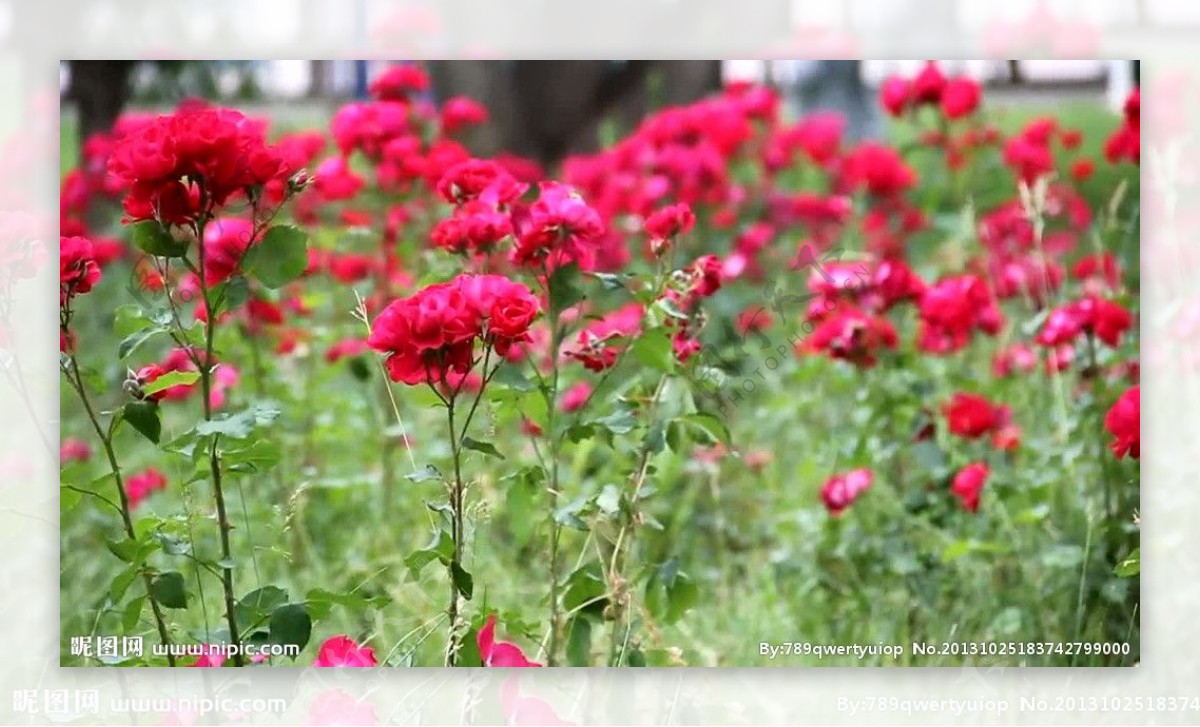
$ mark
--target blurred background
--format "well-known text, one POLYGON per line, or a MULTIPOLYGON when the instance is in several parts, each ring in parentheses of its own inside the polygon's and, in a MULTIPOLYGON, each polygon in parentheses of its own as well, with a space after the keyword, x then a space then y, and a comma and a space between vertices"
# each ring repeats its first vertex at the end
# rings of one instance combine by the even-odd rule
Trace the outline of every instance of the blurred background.
MULTIPOLYGON (((692 102, 731 82, 744 81, 769 84, 779 90, 792 117, 816 110, 836 110, 846 115, 850 138, 883 137, 888 129, 876 102, 877 85, 891 74, 914 75, 924 61, 808 61, 804 60, 652 61, 535 61, 454 60, 424 62, 432 78, 429 100, 465 95, 487 105, 491 122, 473 129, 466 141, 476 154, 491 155, 503 151, 531 158, 549 167, 570 153, 591 151, 635 125, 648 112, 664 106, 692 102)), ((388 65, 410 61, 297 60, 257 61, 63 61, 60 66, 60 92, 65 138, 86 139, 92 132, 107 131, 121 110, 132 108, 168 109, 186 97, 199 97, 235 106, 248 113, 267 113, 285 127, 325 126, 335 108, 349 100, 366 97, 369 81, 388 65)), ((1084 114, 1115 113, 1139 77, 1137 61, 1009 60, 959 60, 940 63, 946 73, 965 73, 986 84, 988 104, 1016 105, 1036 113, 1038 107, 1083 110, 1084 114)), ((73 143, 63 148, 63 165, 76 163, 79 149, 73 143)))

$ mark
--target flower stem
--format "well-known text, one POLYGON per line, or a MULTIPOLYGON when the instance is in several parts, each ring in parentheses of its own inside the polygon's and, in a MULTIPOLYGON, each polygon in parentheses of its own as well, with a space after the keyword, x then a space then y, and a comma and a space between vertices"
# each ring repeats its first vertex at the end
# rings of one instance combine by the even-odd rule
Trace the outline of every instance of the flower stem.
MULTIPOLYGON (((209 461, 220 532, 222 580, 230 644, 234 649, 233 663, 238 667, 243 666, 239 633, 236 622, 230 535, 232 526, 227 515, 218 449, 219 435, 214 433, 209 452, 209 461)), ((198 276, 207 319, 205 323, 205 354, 199 366, 203 402, 203 413, 206 421, 211 421, 213 417, 211 398, 214 342, 214 335, 220 312, 214 305, 206 279, 205 230, 208 214, 202 213, 197 224, 197 229, 199 272, 198 276)))
MULTIPOLYGON (((77 393, 92 425, 103 445, 117 489, 122 523, 127 536, 132 540, 137 540, 124 483, 113 445, 111 434, 106 432, 101 426, 88 397, 80 375, 76 357, 72 351, 69 357, 71 370, 66 372, 68 381, 77 393)), ((162 612, 153 595, 151 577, 149 571, 143 567, 141 573, 160 639, 167 652, 168 666, 175 666, 175 658, 170 647, 171 641, 162 612)))

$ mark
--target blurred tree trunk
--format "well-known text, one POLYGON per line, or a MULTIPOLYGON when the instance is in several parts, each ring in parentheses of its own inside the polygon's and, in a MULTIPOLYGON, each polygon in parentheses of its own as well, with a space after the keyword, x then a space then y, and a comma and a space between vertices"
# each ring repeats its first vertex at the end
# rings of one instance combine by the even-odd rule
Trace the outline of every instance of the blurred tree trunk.
POLYGON ((134 62, 126 60, 92 60, 78 61, 68 61, 70 70, 70 85, 67 96, 75 105, 78 113, 80 138, 81 142, 93 133, 109 131, 130 96, 129 78, 134 62))
POLYGON ((506 151, 529 157, 550 166, 569 154, 597 149, 601 122, 611 115, 627 128, 651 110, 666 104, 688 103, 720 88, 720 61, 564 61, 435 61, 429 65, 439 99, 465 94, 487 105, 491 116, 490 128, 476 130, 467 140, 477 153, 488 155, 506 151))

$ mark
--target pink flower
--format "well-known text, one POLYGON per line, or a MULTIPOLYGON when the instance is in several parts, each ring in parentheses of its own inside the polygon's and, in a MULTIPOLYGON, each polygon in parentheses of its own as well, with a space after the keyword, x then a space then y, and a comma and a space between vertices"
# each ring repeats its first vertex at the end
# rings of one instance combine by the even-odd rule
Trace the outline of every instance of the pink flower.
POLYGON ((489 667, 541 667, 541 664, 528 660, 522 650, 514 644, 495 640, 496 615, 492 614, 488 618, 485 624, 479 631, 477 637, 477 643, 483 665, 489 667))
POLYGON ((78 439, 66 439, 62 441, 60 448, 60 467, 74 461, 87 461, 91 455, 91 448, 85 441, 78 439))
POLYGON ((567 413, 574 412, 581 408, 591 395, 592 391, 592 385, 585 381, 581 381, 565 391, 562 398, 560 406, 562 410, 567 413))
POLYGON ((990 473, 987 463, 978 462, 970 464, 963 468, 954 476, 951 488, 951 493, 960 500, 963 507, 970 512, 977 512, 979 505, 979 501, 982 490, 990 473))
POLYGON ((128 477, 125 481, 125 491, 131 508, 135 508, 153 492, 165 489, 167 485, 167 480, 164 474, 156 468, 151 467, 139 473, 128 477))
POLYGON ((975 111, 979 104, 981 95, 981 89, 978 82, 970 78, 960 77, 948 81, 942 91, 940 101, 942 110, 947 119, 953 120, 969 115, 975 111))
POLYGON ((873 474, 870 469, 860 468, 841 474, 834 475, 825 483, 820 492, 820 496, 829 514, 835 516, 839 515, 872 486, 873 474))
POLYGON ((216 645, 206 644, 202 648, 202 652, 193 663, 187 666, 206 668, 204 667, 218 668, 222 666, 226 660, 225 651, 216 645))
POLYGON ((342 634, 331 637, 322 643, 313 666, 318 667, 372 667, 377 666, 377 662, 374 649, 368 646, 360 646, 347 635, 342 634))

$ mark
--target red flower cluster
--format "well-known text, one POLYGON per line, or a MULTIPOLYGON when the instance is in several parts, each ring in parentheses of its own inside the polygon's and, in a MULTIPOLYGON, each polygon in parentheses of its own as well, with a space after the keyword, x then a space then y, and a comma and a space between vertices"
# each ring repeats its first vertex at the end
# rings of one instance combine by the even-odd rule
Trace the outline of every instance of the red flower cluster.
POLYGON ((407 101, 411 95, 428 89, 430 84, 428 75, 420 66, 409 64, 391 66, 378 75, 369 85, 368 92, 373 96, 384 101, 407 101))
POLYGON ((978 82, 965 76, 947 79, 934 61, 928 61, 917 75, 911 79, 893 76, 885 80, 880 91, 880 101, 891 116, 902 116, 906 111, 926 105, 939 107, 946 118, 953 120, 972 114, 977 108, 981 100, 982 90, 978 82))
POLYGON ((892 349, 896 348, 898 341, 897 333, 888 319, 870 315, 854 307, 844 306, 823 320, 806 340, 797 344, 797 354, 803 351, 822 352, 831 358, 848 361, 861 368, 869 368, 875 365, 878 351, 883 348, 892 349))
POLYGON ((446 383, 452 374, 467 375, 475 364, 474 348, 477 339, 503 356, 516 344, 529 341, 529 328, 539 312, 539 303, 527 287, 501 276, 491 275, 460 275, 451 281, 426 287, 412 296, 391 302, 377 317, 367 342, 371 348, 385 354, 388 373, 393 380, 409 384, 446 383))
POLYGON ((1039 344, 1049 347, 1056 347, 1071 343, 1080 335, 1085 333, 1094 336, 1110 346, 1117 347, 1120 343, 1120 336, 1132 326, 1132 316, 1126 309, 1114 302, 1094 296, 1088 296, 1053 310, 1035 339, 1039 344))
POLYGON ((1003 315, 984 281, 974 274, 944 279, 926 289, 920 299, 919 310, 921 323, 918 344, 922 351, 938 354, 944 354, 958 351, 966 345, 972 332, 977 329, 994 336, 1003 325, 1003 315))
POLYGON ((1135 164, 1140 164, 1140 89, 1135 88, 1127 99, 1124 105, 1124 121, 1121 127, 1106 141, 1104 152, 1107 159, 1114 164, 1125 161, 1135 164))
POLYGON ((159 219, 166 223, 187 223, 223 204, 235 193, 265 184, 284 171, 284 161, 279 152, 264 141, 261 125, 232 109, 207 108, 185 108, 169 116, 160 116, 118 142, 108 163, 109 171, 130 187, 123 203, 129 221, 159 219), (201 200, 201 183, 205 197, 201 200))
POLYGON ((942 407, 950 432, 954 435, 970 439, 975 439, 992 433, 992 445, 998 449, 1007 450, 1017 448, 1020 440, 1020 429, 1011 422, 1011 411, 1009 407, 994 405, 982 396, 961 392, 954 394, 950 402, 942 407))
POLYGON ((821 499, 829 513, 834 516, 839 515, 872 486, 873 474, 871 470, 863 468, 852 470, 843 474, 837 474, 828 479, 821 489, 820 494, 821 499))

